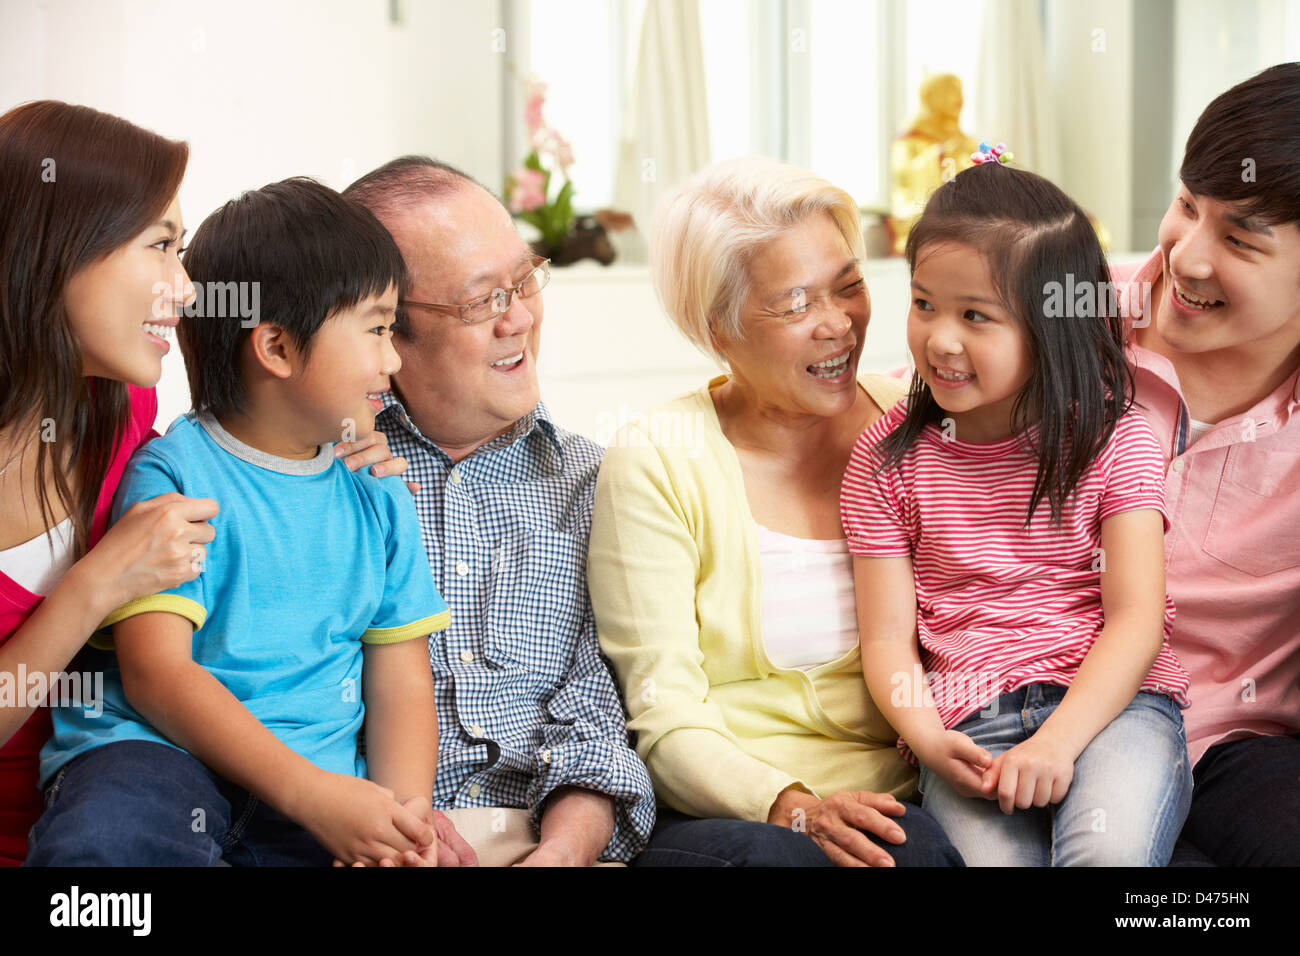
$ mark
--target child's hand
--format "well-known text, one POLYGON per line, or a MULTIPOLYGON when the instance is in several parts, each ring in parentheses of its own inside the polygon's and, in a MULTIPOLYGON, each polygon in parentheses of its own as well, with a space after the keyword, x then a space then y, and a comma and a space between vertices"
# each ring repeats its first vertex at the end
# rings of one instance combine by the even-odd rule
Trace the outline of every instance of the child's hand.
MULTIPOLYGON (((380 859, 377 864, 362 860, 358 860, 352 863, 352 867, 363 867, 373 865, 384 867, 408 866, 415 867, 438 865, 438 843, 440 835, 435 832, 435 840, 428 846, 402 852, 399 856, 380 859)), ((415 816, 436 828, 435 815, 429 799, 424 797, 410 797, 400 802, 401 806, 412 812, 415 816)), ((335 858, 333 867, 341 867, 345 866, 342 860, 335 858)))
POLYGON ((402 854, 401 866, 438 866, 439 841, 434 813, 429 797, 417 796, 401 800, 401 805, 421 820, 429 825, 434 835, 429 844, 402 854))
POLYGON ((433 825, 397 802, 392 791, 370 781, 348 775, 322 771, 320 778, 314 780, 294 817, 317 841, 343 864, 395 865, 408 850, 417 853, 435 843, 436 835, 433 825))
POLYGON ((913 746, 913 750, 921 762, 951 785, 962 796, 991 798, 980 789, 987 777, 987 770, 994 763, 991 754, 976 744, 965 734, 956 730, 946 730, 921 747, 913 746))
POLYGON ((1008 815, 1016 808, 1042 807, 1059 802, 1064 798, 1072 781, 1075 755, 1049 735, 1041 730, 1028 740, 999 755, 984 773, 979 795, 998 800, 1001 810, 1008 815))

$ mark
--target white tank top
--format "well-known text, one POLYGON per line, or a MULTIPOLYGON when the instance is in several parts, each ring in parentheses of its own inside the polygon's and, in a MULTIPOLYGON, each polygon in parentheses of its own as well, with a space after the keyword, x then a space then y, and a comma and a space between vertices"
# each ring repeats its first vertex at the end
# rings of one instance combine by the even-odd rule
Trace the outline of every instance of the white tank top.
POLYGON ((756 525, 762 573, 763 638, 768 658, 778 667, 806 670, 842 657, 857 645, 858 639, 852 560, 845 539, 816 540, 792 537, 756 525))
POLYGON ((36 595, 47 595, 71 566, 74 562, 73 519, 68 517, 54 527, 48 535, 44 533, 30 540, 0 552, 0 571, 22 587, 36 595), (53 545, 53 554, 51 554, 51 537, 53 545))

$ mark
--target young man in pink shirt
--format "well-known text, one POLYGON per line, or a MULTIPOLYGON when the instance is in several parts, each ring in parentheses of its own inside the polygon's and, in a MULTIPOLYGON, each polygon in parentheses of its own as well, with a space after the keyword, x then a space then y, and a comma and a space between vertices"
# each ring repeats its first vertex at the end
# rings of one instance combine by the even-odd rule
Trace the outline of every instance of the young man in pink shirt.
POLYGON ((1127 344, 1136 375, 1136 398, 1167 454, 1166 503, 1173 527, 1165 539, 1168 588, 1178 608, 1171 646, 1192 677, 1186 732, 1195 781, 1193 801, 1173 863, 1213 862, 1220 865, 1300 865, 1300 284, 1300 62, 1274 66, 1217 97, 1201 115, 1187 142, 1178 190, 1159 228, 1159 249, 1130 277, 1123 293, 1128 315, 1136 317, 1127 344))

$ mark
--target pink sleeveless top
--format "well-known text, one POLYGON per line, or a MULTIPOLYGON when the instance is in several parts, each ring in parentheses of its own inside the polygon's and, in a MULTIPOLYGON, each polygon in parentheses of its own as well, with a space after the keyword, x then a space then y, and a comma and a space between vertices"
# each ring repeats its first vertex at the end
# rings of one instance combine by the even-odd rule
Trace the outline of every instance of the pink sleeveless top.
MULTIPOLYGON (((0 866, 17 866, 26 855, 28 832, 43 810, 43 799, 37 788, 39 752, 51 733, 50 714, 45 706, 35 711, 18 731, 0 749, 0 866)), ((125 432, 116 449, 98 498, 89 543, 93 547, 105 534, 113 498, 127 462, 134 451, 156 435, 152 426, 157 414, 156 391, 128 385, 130 410, 125 432)), ((18 630, 45 597, 29 591, 0 572, 0 646, 18 630)))

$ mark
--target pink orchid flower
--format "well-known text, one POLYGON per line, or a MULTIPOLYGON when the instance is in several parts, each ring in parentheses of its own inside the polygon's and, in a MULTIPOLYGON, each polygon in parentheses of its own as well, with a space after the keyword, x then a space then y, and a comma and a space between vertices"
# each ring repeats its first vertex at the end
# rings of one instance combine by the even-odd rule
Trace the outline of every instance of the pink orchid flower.
POLYGON ((524 117, 530 136, 534 134, 545 125, 543 114, 543 108, 545 103, 547 84, 538 80, 532 80, 527 85, 526 99, 524 111, 524 117))
POLYGON ((532 147, 541 155, 550 156, 563 173, 567 177, 574 160, 572 149, 567 140, 557 131, 547 126, 536 130, 532 138, 532 147))
POLYGON ((520 167, 512 172, 513 186, 510 192, 510 208, 513 213, 532 212, 545 204, 546 199, 543 189, 545 178, 543 173, 524 167, 520 167))

